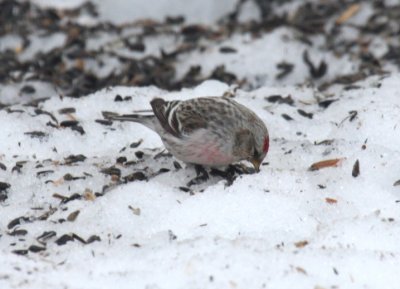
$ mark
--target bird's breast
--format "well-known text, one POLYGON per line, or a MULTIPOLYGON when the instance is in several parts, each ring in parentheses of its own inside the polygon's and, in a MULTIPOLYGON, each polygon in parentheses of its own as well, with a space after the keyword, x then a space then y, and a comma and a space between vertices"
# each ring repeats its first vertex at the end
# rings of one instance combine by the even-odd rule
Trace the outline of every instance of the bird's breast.
POLYGON ((207 134, 202 134, 201 132, 179 141, 168 139, 163 139, 166 148, 177 158, 185 162, 210 166, 221 166, 230 164, 238 160, 232 158, 231 147, 228 142, 220 140, 207 134))

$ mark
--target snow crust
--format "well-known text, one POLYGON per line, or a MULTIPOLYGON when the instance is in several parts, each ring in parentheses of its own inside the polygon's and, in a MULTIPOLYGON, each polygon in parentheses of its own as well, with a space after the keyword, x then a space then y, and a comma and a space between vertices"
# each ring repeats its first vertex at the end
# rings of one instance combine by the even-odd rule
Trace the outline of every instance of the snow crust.
POLYGON ((67 107, 76 107, 75 117, 87 133, 82 135, 69 129, 56 129, 45 125, 50 120, 48 115, 33 116, 32 108, 20 106, 11 107, 24 111, 14 113, 0 112, 1 129, 1 161, 8 169, 0 172, 0 177, 12 185, 8 198, 0 210, 2 266, 0 288, 107 288, 114 286, 121 288, 287 288, 329 288, 336 286, 347 288, 396 288, 400 258, 398 250, 399 188, 392 185, 399 178, 400 138, 398 123, 400 108, 398 101, 400 74, 381 79, 373 78, 360 83, 362 89, 334 92, 341 98, 324 110, 318 106, 313 88, 304 87, 264 87, 250 92, 238 91, 235 99, 254 110, 268 125, 272 139, 270 152, 259 174, 239 176, 232 186, 226 187, 225 181, 214 177, 208 183, 195 187, 193 196, 178 189, 196 174, 190 166, 178 171, 174 170, 171 159, 153 160, 153 148, 161 151, 162 143, 155 133, 137 124, 125 123, 104 127, 93 120, 101 118, 102 109, 124 113, 149 108, 148 101, 157 95, 169 99, 185 99, 208 95, 221 95, 230 88, 218 81, 208 81, 197 87, 176 92, 162 91, 154 87, 142 88, 115 87, 78 99, 53 97, 39 106, 62 120, 57 110, 67 107), (68 196, 89 189, 99 191, 103 185, 111 182, 110 178, 99 173, 100 169, 112 165, 118 156, 124 155, 129 159, 135 159, 134 152, 140 148, 147 156, 143 165, 153 170, 163 166, 172 170, 146 181, 139 181, 120 186, 93 201, 77 200, 61 206, 58 199, 51 197, 55 193, 68 196), (15 249, 26 249, 44 231, 55 230, 58 236, 73 232, 85 238, 97 234, 102 240, 85 246, 76 241, 60 246, 49 240, 44 252, 21 257, 10 252, 10 244, 16 238, 8 235, 7 222, 19 216, 37 214, 31 207, 58 208, 47 220, 19 225, 29 232, 15 245, 15 249), (307 170, 313 162, 333 158, 344 158, 339 166, 315 171, 307 170), (294 98, 295 106, 272 104, 264 99, 278 92, 294 98), (44 183, 46 179, 57 180, 67 173, 80 176, 85 172, 93 176, 85 179, 58 184, 44 183), (67 166, 56 165, 70 154, 84 154, 87 158, 83 163, 67 166), (48 136, 40 141, 23 133, 35 130, 46 132, 48 136), (76 210, 81 210, 75 222, 56 222, 76 210), (21 173, 11 172, 14 162, 27 160, 21 173), (144 139, 139 148, 118 152, 122 148, 140 139, 144 139), (43 178, 36 177, 36 171, 53 168, 55 173, 43 178), (360 174, 356 179, 351 175, 353 164, 358 159, 360 163, 360 174), (116 94, 133 97, 128 103, 114 101, 116 94), (312 120, 297 114, 299 108, 314 114, 312 120), (350 122, 348 111, 357 110, 357 117, 350 122), (331 145, 315 145, 326 139, 332 140, 331 145), (140 215, 136 215, 127 207, 140 208, 140 215), (284 113, 294 118, 289 122, 280 116, 284 113), (39 163, 44 166, 39 169, 34 167, 39 163))
MULTIPOLYGON (((159 137, 147 128, 135 123, 115 123, 109 126, 98 122, 104 110, 125 113, 149 109, 149 101, 156 96, 169 100, 221 95, 236 88, 214 80, 207 81, 196 87, 170 92, 154 87, 111 87, 80 98, 61 97, 51 85, 35 81, 0 86, 0 103, 11 106, 0 110, 0 164, 0 182, 10 183, 6 201, 0 203, 0 288, 52 288, 86 289, 97 288, 191 289, 202 288, 228 289, 243 288, 364 288, 398 288, 400 261, 399 243, 400 187, 394 185, 400 178, 400 74, 395 67, 392 72, 355 83, 359 88, 349 90, 335 84, 323 93, 308 83, 309 73, 301 55, 306 49, 315 64, 323 60, 330 64, 320 82, 329 81, 339 75, 356 72, 359 64, 345 55, 339 56, 319 49, 323 44, 317 36, 311 38, 312 47, 299 42, 292 30, 281 28, 257 38, 237 34, 215 45, 204 43, 204 48, 181 55, 177 67, 177 77, 184 75, 191 66, 201 64, 201 73, 207 76, 219 63, 239 77, 248 79, 252 85, 248 91, 236 90, 234 99, 254 110, 267 125, 271 136, 270 151, 259 174, 239 175, 230 187, 224 179, 215 176, 205 183, 192 187, 190 193, 181 190, 195 175, 194 168, 181 162, 182 170, 174 166, 175 159, 164 156, 154 159, 164 149, 159 137), (138 170, 154 176, 147 181, 136 181, 110 188, 103 196, 77 199, 63 204, 57 196, 102 192, 104 187, 117 184, 112 177, 100 171, 115 165, 125 176, 138 170), (58 246, 56 240, 63 235, 74 233, 85 239, 96 234, 101 240, 85 245, 76 240, 58 246), (59 121, 76 120, 84 131, 84 135, 67 127, 55 127, 51 114, 59 121), (294 71, 282 79, 277 79, 277 64, 283 61, 294 63, 294 71), (312 163, 331 159, 340 159, 337 166, 310 171, 312 163), (37 253, 29 252, 23 256, 15 254, 12 250, 26 250, 32 245, 43 246, 47 249, 37 253), (267 101, 272 95, 293 98, 293 105, 267 101), (81 154, 87 158, 81 162, 66 165, 66 157, 81 154), (57 234, 43 244, 36 239, 43 233, 53 231, 57 234), (35 93, 25 94, 19 91, 26 84, 36 87, 35 93), (116 163, 116 159, 123 156, 136 164, 129 166, 116 163), (31 219, 11 228, 10 222, 21 216, 31 219), (221 46, 237 49, 235 54, 220 54, 221 46), (352 172, 358 159, 361 174, 353 178, 352 172), (26 104, 44 97, 50 97, 35 107, 26 104), (15 229, 28 231, 25 236, 11 236, 15 229), (63 115, 59 110, 72 107, 77 111, 63 115), (324 100, 336 100, 325 108, 318 104, 324 100), (68 216, 77 210, 79 214, 74 221, 68 221, 68 216), (70 174, 78 179, 66 182, 65 174, 70 174), (45 221, 37 219, 47 212, 52 212, 45 221), (115 102, 117 94, 129 100, 115 102), (32 137, 31 132, 42 132, 42 137, 32 137), (157 176, 162 167, 170 170, 157 176), (309 113, 310 118, 300 114, 299 110, 309 113), (130 145, 142 140, 138 148, 130 145), (50 114, 38 113, 37 108, 50 114), (143 158, 134 153, 143 152, 143 158)), ((146 18, 162 21, 168 16, 184 15, 187 23, 211 24, 233 10, 236 1, 155 1, 98 0, 100 19, 119 23, 132 22, 146 18)), ((40 36, 30 35, 31 46, 19 56, 23 60, 34 58, 36 53, 61 47, 66 40, 65 34, 40 36)), ((160 54, 160 47, 167 51, 181 41, 171 36, 145 38, 146 52, 118 51, 122 54, 139 58, 160 54)), ((62 9, 75 8, 82 4, 82 0, 64 1, 32 0, 41 6, 62 9)), ((105 76, 120 67, 116 59, 104 59, 105 66, 87 63, 98 75, 105 76)), ((260 17, 254 3, 247 0, 238 19, 243 22, 260 17)), ((20 47, 23 41, 17 36, 5 36, 0 39, 0 52, 20 47)), ((93 35, 86 49, 98 49, 114 39, 110 35, 93 35)), ((370 51, 377 56, 385 55, 386 47, 379 37, 371 36, 370 51)), ((363 5, 359 13, 351 19, 353 24, 364 23, 371 12, 371 5, 363 5)), ((342 39, 355 39, 358 32, 350 27, 343 28, 342 39)), ((96 23, 93 19, 81 18, 82 23, 96 23)))

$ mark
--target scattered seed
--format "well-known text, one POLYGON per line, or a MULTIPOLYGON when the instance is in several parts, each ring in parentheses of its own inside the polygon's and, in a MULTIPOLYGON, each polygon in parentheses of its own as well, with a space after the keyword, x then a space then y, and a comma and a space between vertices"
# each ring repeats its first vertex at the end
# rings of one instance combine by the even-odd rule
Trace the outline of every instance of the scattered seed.
POLYGON ((37 241, 41 243, 46 243, 50 238, 51 240, 51 238, 56 236, 56 232, 54 231, 46 231, 41 234, 41 235, 36 238, 37 241))
POLYGON ((165 152, 165 150, 162 151, 156 154, 153 158, 153 159, 157 160, 155 159, 164 158, 171 158, 172 156, 172 154, 168 152, 165 152))
POLYGON ((63 235, 56 240, 55 243, 60 246, 64 245, 68 242, 70 241, 74 241, 74 239, 71 235, 65 234, 63 235))
POLYGON ((146 50, 146 47, 144 43, 140 42, 130 43, 129 41, 125 41, 126 46, 130 49, 134 51, 143 52, 146 50))
POLYGON ((301 116, 311 119, 313 118, 313 113, 308 113, 301 109, 298 109, 297 111, 301 116))
POLYGON ((168 172, 171 170, 167 168, 160 168, 158 172, 155 173, 155 175, 157 175, 168 172))
POLYGON ((64 204, 68 203, 69 202, 75 200, 80 199, 83 197, 80 194, 76 193, 75 193, 69 197, 64 196, 57 193, 55 193, 54 192, 53 197, 60 199, 61 199, 61 203, 64 204))
POLYGON ((8 233, 8 235, 13 236, 23 236, 27 235, 28 231, 24 229, 14 229, 14 230, 8 233))
POLYGON ((298 248, 302 248, 308 245, 310 243, 306 240, 302 240, 304 241, 300 241, 293 244, 298 248))
POLYGON ((320 169, 330 167, 335 167, 339 165, 344 159, 342 158, 336 158, 338 159, 333 159, 325 160, 318 162, 312 164, 309 169, 311 171, 319 170, 320 169))
POLYGON ((226 46, 222 46, 224 47, 220 47, 219 52, 222 53, 237 53, 237 50, 235 48, 226 46))
POLYGON ((336 204, 338 201, 336 199, 330 198, 325 198, 325 201, 329 204, 336 204))
POLYGON ((127 158, 124 156, 120 156, 122 157, 118 157, 116 160, 117 163, 122 164, 126 162, 127 162, 127 158))
POLYGON ((353 16, 360 10, 361 6, 358 2, 357 4, 353 4, 351 5, 336 19, 335 24, 338 25, 345 23, 345 22, 353 16))
POLYGON ((79 122, 75 120, 66 120, 68 121, 63 121, 60 123, 60 127, 69 128, 72 130, 79 132, 81 135, 85 134, 85 132, 82 126, 78 125, 79 123, 79 122))
POLYGON ((130 146, 130 148, 136 148, 140 146, 140 145, 143 141, 143 139, 140 139, 139 141, 131 143, 130 146))
POLYGON ((36 174, 37 177, 49 176, 47 175, 54 173, 54 170, 44 170, 42 171, 38 171, 36 174))
POLYGON ((12 253, 14 253, 18 255, 26 255, 28 254, 28 250, 20 249, 22 250, 13 250, 12 253))
POLYGON ((173 241, 177 239, 177 236, 171 231, 173 230, 168 230, 169 238, 170 241, 173 241))
POLYGON ((60 124, 61 127, 73 127, 78 125, 79 123, 78 121, 74 120, 65 120, 67 121, 62 121, 60 124))
POLYGON ((2 182, 0 182, 0 192, 3 191, 4 191, 11 187, 12 186, 8 183, 2 182))
POLYGON ((333 139, 326 139, 328 140, 323 140, 319 142, 316 142, 313 144, 318 145, 331 145, 335 142, 334 141, 333 139))
POLYGON ((327 100, 324 100, 319 102, 318 105, 323 108, 327 108, 328 107, 333 103, 337 101, 339 99, 331 99, 327 100))
POLYGON ((100 172, 107 175, 115 175, 119 177, 121 176, 121 170, 113 166, 112 167, 106 168, 101 170, 100 172))
POLYGON ((142 159, 144 155, 144 152, 140 151, 136 151, 135 154, 138 159, 142 159))
POLYGON ((14 172, 21 173, 21 171, 22 165, 20 165, 16 164, 12 169, 11 172, 13 173, 14 172))
POLYGON ((63 108, 58 110, 58 113, 61 114, 71 114, 76 112, 76 109, 73 107, 66 107, 68 108, 63 108))
POLYGON ((126 183, 135 181, 139 180, 138 181, 148 180, 147 179, 146 175, 142 172, 136 172, 131 174, 130 174, 124 177, 123 178, 125 182, 126 183))
POLYGON ((123 97, 122 99, 121 94, 120 96, 119 94, 115 96, 114 101, 117 102, 122 102, 123 101, 123 97))
POLYGON ((83 194, 83 196, 85 200, 94 201, 96 199, 96 195, 92 193, 94 192, 93 191, 87 188, 86 188, 83 194))
POLYGON ((297 266, 296 268, 295 266, 296 271, 302 274, 307 275, 307 273, 305 269, 301 267, 297 266))
POLYGON ((358 113, 357 111, 350 111, 349 114, 350 116, 349 121, 351 122, 357 117, 358 113))
POLYGON ((167 16, 165 20, 166 23, 172 25, 174 25, 183 24, 185 20, 185 17, 181 15, 173 17, 171 16, 167 16))
POLYGON ((34 131, 30 132, 26 132, 23 134, 28 135, 32 138, 35 138, 42 139, 49 136, 48 135, 48 134, 44 132, 40 131, 34 131))
POLYGON ((292 99, 291 95, 289 95, 286 97, 284 97, 280 95, 272 95, 264 98, 269 102, 274 103, 285 104, 292 105, 294 104, 294 100, 292 99))
POLYGON ((133 213, 134 214, 138 216, 140 216, 141 212, 141 209, 139 208, 133 208, 133 207, 129 205, 128 207, 133 213))
POLYGON ((20 94, 32 94, 36 92, 36 90, 33 86, 29 85, 27 85, 23 86, 20 90, 20 94))
POLYGON ((27 249, 31 252, 35 253, 40 252, 46 250, 46 247, 43 247, 35 245, 32 245, 27 249))
POLYGON ((18 217, 14 219, 10 222, 9 223, 7 226, 8 229, 11 229, 18 225, 22 224, 23 223, 29 223, 33 221, 34 220, 28 217, 22 216, 20 217, 18 217))
POLYGON ((51 195, 55 198, 63 200, 68 198, 68 197, 61 195, 57 193, 53 193, 55 194, 51 195))
POLYGON ((41 115, 43 114, 49 116, 57 125, 58 123, 58 121, 56 117, 51 113, 42 109, 37 108, 33 111, 37 114, 35 115, 41 115))
POLYGON ((352 176, 354 177, 358 177, 360 173, 360 169, 359 160, 356 160, 356 161, 353 166, 352 172, 352 176))
POLYGON ((86 240, 86 244, 88 244, 92 243, 96 241, 99 241, 100 243, 101 239, 100 237, 96 235, 93 235, 91 236, 86 240))
POLYGON ((65 164, 69 165, 74 163, 81 162, 85 161, 86 160, 86 156, 85 156, 81 154, 77 155, 71 155, 66 158, 64 158, 65 162, 65 164))
POLYGON ((96 119, 95 122, 99 123, 99 124, 107 126, 111 126, 113 122, 110 120, 100 119, 96 119))
POLYGON ((50 208, 36 219, 41 220, 47 220, 49 216, 53 215, 57 210, 57 208, 50 207, 50 208))
POLYGON ((288 121, 292 121, 294 119, 288 115, 284 113, 284 114, 281 115, 284 119, 288 121))
POLYGON ((285 62, 286 61, 283 61, 279 63, 278 62, 277 67, 280 71, 276 76, 275 78, 279 80, 280 79, 282 79, 292 72, 294 68, 294 64, 285 62))
POLYGON ((320 63, 318 67, 315 67, 315 66, 311 61, 309 58, 308 52, 306 49, 303 54, 303 59, 307 66, 308 66, 310 73, 313 78, 320 78, 325 75, 326 72, 328 67, 326 62, 323 59, 320 63))
POLYGON ((71 235, 74 240, 77 240, 83 244, 86 244, 86 240, 85 240, 81 237, 75 233, 72 233, 71 235))
POLYGON ((179 162, 175 161, 173 161, 173 164, 176 170, 178 170, 182 169, 182 167, 179 162))
POLYGON ((78 216, 80 212, 81 211, 77 210, 73 212, 68 215, 67 220, 70 222, 74 222, 78 216))

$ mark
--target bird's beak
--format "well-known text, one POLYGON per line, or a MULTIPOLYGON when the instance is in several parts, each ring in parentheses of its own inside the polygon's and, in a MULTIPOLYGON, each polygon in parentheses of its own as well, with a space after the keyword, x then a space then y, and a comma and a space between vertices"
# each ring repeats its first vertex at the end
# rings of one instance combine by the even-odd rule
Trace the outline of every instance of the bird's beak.
POLYGON ((249 161, 253 164, 255 170, 257 171, 255 172, 259 172, 260 170, 260 166, 262 161, 258 159, 253 159, 249 161))

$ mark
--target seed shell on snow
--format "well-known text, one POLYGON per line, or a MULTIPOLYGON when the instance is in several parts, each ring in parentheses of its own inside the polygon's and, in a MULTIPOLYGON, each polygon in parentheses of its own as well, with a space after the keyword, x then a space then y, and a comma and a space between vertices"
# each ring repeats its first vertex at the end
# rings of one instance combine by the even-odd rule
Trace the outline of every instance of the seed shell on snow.
POLYGON ((335 159, 332 159, 320 161, 312 164, 309 169, 311 171, 319 170, 325 168, 332 167, 336 167, 341 164, 341 162, 345 159, 343 158, 339 158, 335 159))
POLYGON ((67 218, 68 221, 70 222, 74 222, 77 218, 80 212, 78 209, 77 211, 75 211, 69 214, 67 218))
POLYGON ((353 166, 352 172, 352 176, 354 177, 358 177, 360 174, 360 167, 359 160, 356 160, 356 161, 353 166))

